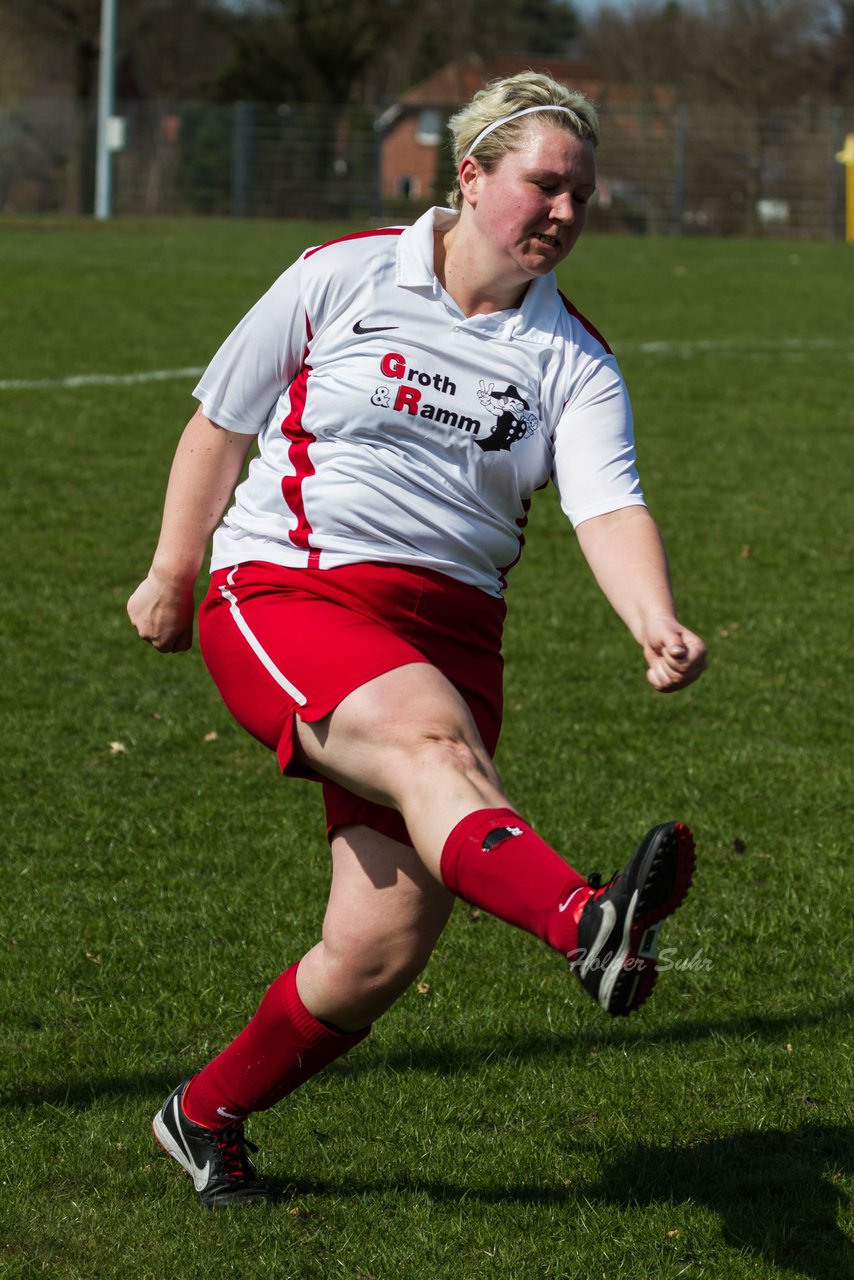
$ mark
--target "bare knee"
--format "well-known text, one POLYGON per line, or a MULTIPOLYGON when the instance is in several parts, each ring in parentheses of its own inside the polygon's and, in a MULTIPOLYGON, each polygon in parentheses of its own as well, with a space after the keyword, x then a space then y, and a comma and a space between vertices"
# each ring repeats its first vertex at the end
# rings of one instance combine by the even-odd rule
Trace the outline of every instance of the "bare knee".
POLYGON ((435 722, 417 723, 410 721, 390 727, 385 739, 379 739, 371 751, 378 787, 376 793, 367 796, 398 809, 407 821, 414 811, 432 810, 440 797, 452 796, 461 788, 471 788, 476 799, 473 807, 502 802, 501 784, 495 766, 473 727, 462 724, 435 722))
POLYGON ((384 1014, 420 974, 427 962, 452 906, 452 897, 443 893, 441 903, 435 902, 426 910, 424 919, 393 924, 380 918, 359 918, 358 914, 334 914, 324 923, 323 940, 302 962, 300 968, 309 964, 310 997, 315 1001, 314 1015, 348 1029, 366 1025, 384 1014))
POLYGON ((461 734, 451 729, 424 729, 410 745, 410 756, 413 763, 431 772, 440 769, 448 769, 467 775, 475 775, 486 771, 487 758, 483 749, 479 750, 461 734))
POLYGON ((494 788, 501 784, 467 705, 447 678, 428 664, 418 663, 396 668, 354 690, 325 720, 314 723, 298 722, 297 731, 302 756, 324 775, 372 800, 402 808, 402 799, 431 789, 434 793, 460 777, 494 788))
POLYGON ((309 1011, 322 1020, 352 1031, 373 1021, 388 1009, 424 968, 451 912, 454 899, 447 889, 436 881, 412 848, 359 824, 339 828, 332 841, 333 881, 323 925, 322 940, 302 958, 297 977, 299 993, 309 1011))
POLYGON ((423 970, 433 949, 433 939, 427 940, 410 931, 402 931, 391 934, 361 930, 357 923, 355 928, 338 929, 332 934, 325 930, 323 939, 324 965, 328 982, 346 1003, 359 1004, 367 1002, 382 1010, 389 1007, 411 984, 423 970))

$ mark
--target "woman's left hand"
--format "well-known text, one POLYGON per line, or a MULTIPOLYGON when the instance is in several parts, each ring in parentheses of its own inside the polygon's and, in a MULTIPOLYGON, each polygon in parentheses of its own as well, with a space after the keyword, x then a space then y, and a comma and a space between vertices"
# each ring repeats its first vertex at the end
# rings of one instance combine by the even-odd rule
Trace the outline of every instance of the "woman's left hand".
POLYGON ((644 655, 648 665, 647 680, 658 692, 667 693, 677 691, 696 681, 707 666, 707 648, 701 638, 683 626, 676 618, 658 617, 650 622, 643 648, 644 655))

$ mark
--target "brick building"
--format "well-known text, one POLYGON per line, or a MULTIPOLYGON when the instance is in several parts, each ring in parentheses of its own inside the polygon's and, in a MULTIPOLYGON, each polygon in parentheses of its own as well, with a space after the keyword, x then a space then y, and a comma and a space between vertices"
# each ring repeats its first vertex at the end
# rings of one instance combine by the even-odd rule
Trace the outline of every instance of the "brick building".
POLYGON ((555 57, 540 57, 530 54, 484 60, 473 54, 448 64, 407 91, 384 113, 378 124, 382 134, 381 165, 383 199, 408 200, 425 204, 443 200, 444 192, 434 190, 447 118, 489 81, 527 70, 547 72, 563 83, 582 92, 598 104, 602 101, 608 87, 589 64, 555 57))

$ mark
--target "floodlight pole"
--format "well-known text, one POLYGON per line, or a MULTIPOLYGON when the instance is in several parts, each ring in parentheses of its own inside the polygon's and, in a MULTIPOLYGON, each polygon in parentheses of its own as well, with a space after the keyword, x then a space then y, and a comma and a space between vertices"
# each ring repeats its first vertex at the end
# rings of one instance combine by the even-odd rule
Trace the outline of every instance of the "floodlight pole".
POLYGON ((96 158, 95 216, 99 219, 110 218, 112 210, 112 152, 110 134, 110 122, 114 114, 115 98, 116 0, 101 0, 101 13, 96 158))

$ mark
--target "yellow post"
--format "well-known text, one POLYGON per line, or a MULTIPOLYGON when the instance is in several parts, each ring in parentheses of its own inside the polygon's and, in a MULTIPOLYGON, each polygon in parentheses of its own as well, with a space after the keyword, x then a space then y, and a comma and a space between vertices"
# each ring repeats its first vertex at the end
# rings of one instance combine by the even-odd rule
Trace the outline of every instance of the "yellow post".
POLYGON ((846 170, 846 241, 854 244, 854 133, 850 133, 846 136, 843 150, 836 154, 836 160, 845 166, 846 170))

